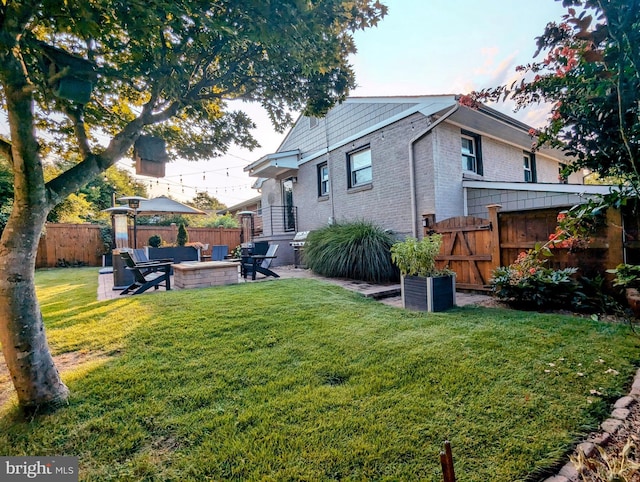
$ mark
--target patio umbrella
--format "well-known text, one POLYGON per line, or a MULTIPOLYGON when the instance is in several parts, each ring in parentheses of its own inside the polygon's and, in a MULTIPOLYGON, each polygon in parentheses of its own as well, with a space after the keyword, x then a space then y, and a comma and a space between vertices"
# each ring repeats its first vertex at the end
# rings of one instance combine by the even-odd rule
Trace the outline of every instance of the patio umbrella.
POLYGON ((207 213, 187 205, 164 196, 159 197, 147 200, 141 200, 137 210, 137 215, 171 214, 198 215, 206 215, 207 213))

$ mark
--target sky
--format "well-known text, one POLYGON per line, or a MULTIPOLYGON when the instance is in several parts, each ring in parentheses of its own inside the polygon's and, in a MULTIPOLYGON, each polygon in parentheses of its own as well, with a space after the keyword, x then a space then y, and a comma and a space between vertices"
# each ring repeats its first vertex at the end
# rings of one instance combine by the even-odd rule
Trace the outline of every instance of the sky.
MULTIPOLYGON (((388 14, 376 27, 354 33, 358 53, 350 58, 355 71, 357 87, 351 91, 350 96, 382 96, 444 94, 461 94, 506 83, 515 77, 515 67, 532 61, 536 49, 535 37, 541 35, 548 21, 559 21, 565 12, 560 2, 551 0, 412 0, 381 0, 389 9, 388 14)), ((232 106, 246 111, 258 126, 253 133, 262 147, 251 151, 233 146, 223 157, 199 161, 177 161, 167 164, 165 178, 160 179, 138 176, 138 180, 146 183, 151 197, 167 194, 182 201, 188 201, 201 191, 207 191, 229 207, 260 194, 250 186, 256 180, 243 171, 243 167, 276 150, 287 134, 274 131, 264 111, 258 106, 235 101, 232 106)), ((514 114, 511 106, 498 104, 493 107, 534 127, 544 125, 547 109, 528 109, 514 114)), ((133 160, 123 158, 117 165, 133 172, 133 160)), ((6 126, 1 126, 1 131, 7 131, 6 126)))
MULTIPOLYGON (((350 58, 355 71, 357 87, 350 96, 377 96, 467 93, 473 90, 500 85, 515 78, 515 67, 532 61, 536 49, 535 38, 541 35, 548 21, 559 21, 565 12, 560 2, 551 0, 526 1, 522 0, 381 0, 389 9, 388 14, 376 27, 354 34, 358 53, 350 58)), ((260 194, 249 187, 256 180, 243 171, 243 167, 265 155, 276 151, 286 134, 275 133, 261 108, 239 103, 238 107, 250 113, 258 127, 253 133, 262 147, 253 151, 234 148, 226 155, 218 159, 196 162, 176 162, 167 165, 167 177, 152 190, 152 195, 170 194, 184 200, 192 198, 196 187, 207 192, 230 206, 260 194)), ((510 105, 495 105, 494 107, 534 127, 544 125, 547 109, 530 109, 514 114, 510 105)))

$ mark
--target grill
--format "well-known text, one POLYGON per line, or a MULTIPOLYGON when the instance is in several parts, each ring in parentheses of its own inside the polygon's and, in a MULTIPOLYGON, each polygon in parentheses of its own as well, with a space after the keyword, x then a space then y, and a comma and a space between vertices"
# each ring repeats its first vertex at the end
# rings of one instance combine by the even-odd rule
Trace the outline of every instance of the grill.
POLYGON ((293 247, 294 255, 294 267, 297 268, 306 268, 306 267, 303 261, 303 255, 304 247, 309 231, 302 231, 296 233, 293 239, 289 244, 293 247))

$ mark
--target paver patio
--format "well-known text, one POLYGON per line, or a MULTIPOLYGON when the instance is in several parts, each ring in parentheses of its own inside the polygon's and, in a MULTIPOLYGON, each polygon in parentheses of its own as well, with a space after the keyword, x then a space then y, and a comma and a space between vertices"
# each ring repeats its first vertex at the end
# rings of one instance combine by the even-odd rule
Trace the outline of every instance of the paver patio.
MULTIPOLYGON (((366 297, 371 297, 391 306, 402 307, 402 302, 400 296, 400 283, 378 285, 356 280, 323 277, 315 274, 309 269, 296 268, 292 266, 279 266, 273 269, 280 275, 279 279, 296 278, 311 278, 318 279, 341 286, 346 289, 357 292, 366 297)), ((100 273, 97 297, 99 301, 118 298, 121 292, 113 289, 113 273, 100 273)), ((490 299, 488 295, 481 294, 457 292, 456 297, 456 306, 463 306, 473 304, 479 304, 490 299)), ((244 283, 261 282, 265 281, 278 282, 276 278, 268 277, 258 278, 254 281, 242 278, 238 269, 238 283, 244 283)), ((164 287, 160 287, 158 291, 164 291, 164 287)), ((151 290, 144 294, 155 292, 151 290)), ((171 285, 174 286, 173 279, 171 285)))

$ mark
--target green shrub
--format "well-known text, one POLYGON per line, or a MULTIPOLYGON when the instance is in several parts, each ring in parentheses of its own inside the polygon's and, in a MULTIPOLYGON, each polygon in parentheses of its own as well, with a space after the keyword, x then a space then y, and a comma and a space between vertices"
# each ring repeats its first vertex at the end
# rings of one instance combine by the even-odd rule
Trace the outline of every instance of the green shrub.
POLYGON ((239 223, 235 217, 229 213, 225 213, 227 214, 221 216, 217 216, 211 224, 211 227, 236 228, 239 228, 239 223))
POLYGON ((442 243, 442 234, 432 234, 419 241, 415 238, 409 237, 404 241, 395 243, 391 248, 391 254, 392 260, 399 268, 402 275, 426 277, 435 277, 449 275, 453 272, 447 269, 438 269, 436 265, 436 258, 439 254, 442 243))
POLYGON ((161 236, 156 234, 151 236, 148 241, 149 246, 156 248, 160 247, 162 244, 162 240, 161 236))
POLYGON ((613 286, 624 288, 640 288, 640 265, 634 265, 621 263, 614 269, 605 270, 609 273, 616 275, 613 281, 613 286))
POLYGON ((332 277, 342 277, 376 283, 383 282, 397 281, 399 277, 398 269, 391 262, 390 248, 395 242, 394 236, 389 232, 367 221, 359 221, 343 224, 336 224, 311 232, 308 237, 305 246, 304 255, 307 266, 315 272, 323 276, 332 277))
POLYGON ((108 226, 100 226, 100 234, 101 240, 103 244, 103 254, 109 254, 114 247, 113 242, 113 235, 112 228, 108 226))
POLYGON ((176 242, 178 246, 185 246, 189 239, 187 231, 184 224, 182 222, 179 226, 177 235, 176 242))
POLYGON ((577 268, 568 268, 557 270, 546 267, 546 259, 539 259, 532 251, 528 253, 522 252, 514 263, 508 266, 499 267, 494 270, 490 282, 494 295, 516 308, 523 309, 569 308, 577 305, 583 296, 579 290, 580 285, 573 276, 577 272, 577 268))

